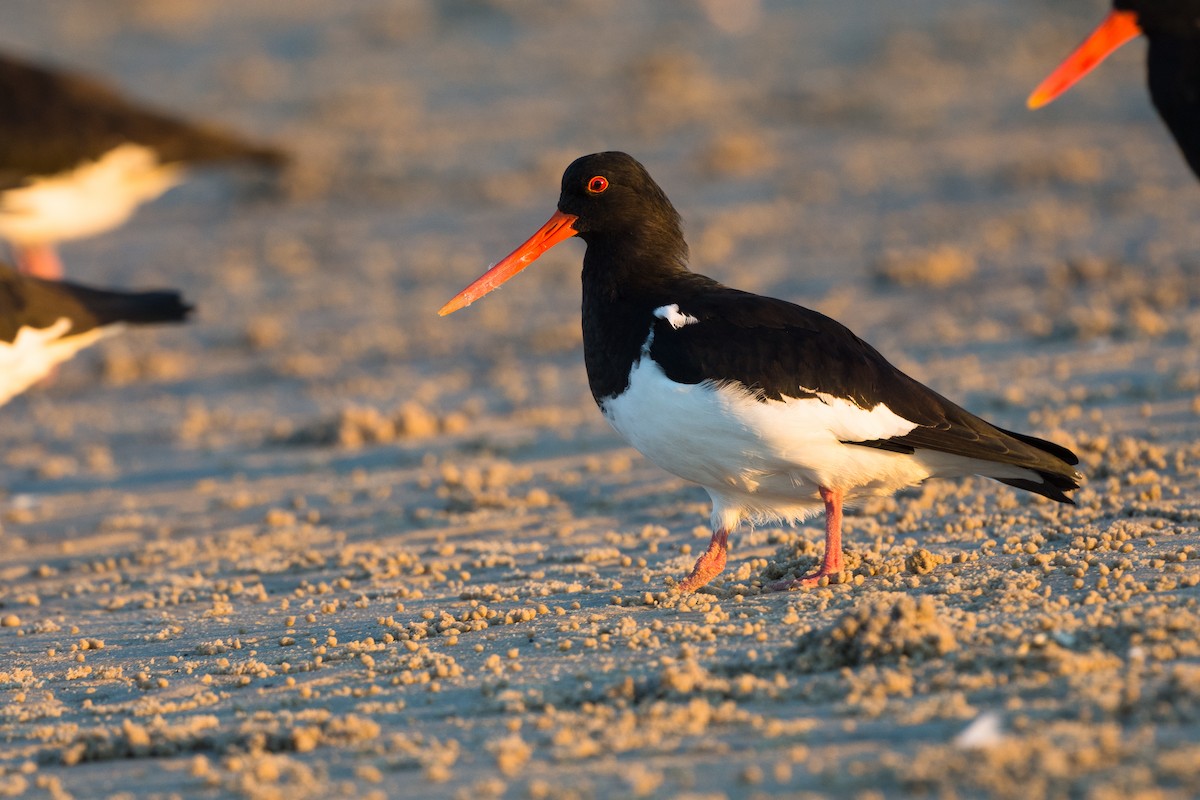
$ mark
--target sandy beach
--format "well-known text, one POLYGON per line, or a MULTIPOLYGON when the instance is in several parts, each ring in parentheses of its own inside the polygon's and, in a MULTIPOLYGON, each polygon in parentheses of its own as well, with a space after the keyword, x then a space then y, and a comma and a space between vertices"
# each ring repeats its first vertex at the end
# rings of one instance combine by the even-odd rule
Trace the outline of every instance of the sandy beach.
POLYGON ((88 350, 0 412, 0 797, 43 798, 1022 798, 1183 800, 1200 794, 1200 189, 1151 107, 1144 84, 1144 41, 1130 44, 1053 106, 1030 113, 1024 96, 1105 14, 1106 3, 979 0, 847 3, 411 0, 348 3, 173 0, 9 0, 0 11, 0 50, 96 73, 141 100, 288 146, 297 163, 277 190, 236 174, 198 175, 111 233, 62 248, 69 276, 103 286, 180 288, 198 309, 188 326, 127 331, 88 350), (998 425, 1059 441, 1079 453, 1087 480, 1071 508, 984 479, 931 483, 847 511, 848 582, 807 591, 764 592, 764 584, 811 569, 820 555, 822 524, 745 527, 732 537, 730 567, 698 595, 670 592, 708 542, 708 496, 626 448, 594 406, 584 373, 579 315, 581 242, 560 245, 499 292, 446 319, 436 309, 541 225, 555 208, 562 169, 578 155, 608 149, 629 151, 646 165, 683 214, 694 269, 733 286, 798 302, 839 319, 911 375, 998 425))

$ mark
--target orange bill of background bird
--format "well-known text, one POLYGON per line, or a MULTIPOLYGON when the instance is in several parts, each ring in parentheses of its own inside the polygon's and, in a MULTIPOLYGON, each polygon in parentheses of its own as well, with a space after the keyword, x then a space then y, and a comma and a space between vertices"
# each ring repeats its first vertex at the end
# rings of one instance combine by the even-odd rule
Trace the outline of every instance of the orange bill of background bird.
POLYGON ((1172 135, 1196 177, 1200 179, 1200 0, 1115 0, 1113 10, 1095 31, 1048 77, 1042 82, 1028 99, 1029 108, 1038 108, 1053 100, 1119 47, 1140 34, 1148 39, 1147 60, 1148 88, 1155 108, 1172 135))

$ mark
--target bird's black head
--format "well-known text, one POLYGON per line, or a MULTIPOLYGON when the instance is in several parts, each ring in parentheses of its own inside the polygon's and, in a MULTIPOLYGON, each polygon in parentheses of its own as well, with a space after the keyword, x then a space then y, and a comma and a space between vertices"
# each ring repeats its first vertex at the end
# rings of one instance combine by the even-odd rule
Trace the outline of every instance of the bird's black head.
POLYGON ((1133 12, 1137 17, 1138 25, 1146 35, 1152 37, 1158 34, 1196 40, 1200 42, 1200 0, 1114 0, 1113 6, 1115 10, 1133 12))
POLYGON ((573 225, 579 236, 589 242, 611 235, 640 238, 645 234, 673 239, 682 239, 680 217, 664 192, 636 159, 623 152, 609 151, 580 157, 567 168, 563 175, 558 209, 577 218, 573 225))
POLYGON ((443 316, 464 307, 503 284, 559 242, 578 235, 589 245, 584 260, 585 283, 588 275, 602 274, 611 282, 649 280, 686 269, 687 253, 678 213, 642 165, 622 152, 604 152, 578 158, 564 173, 558 207, 554 215, 533 236, 444 305, 438 313, 443 316))

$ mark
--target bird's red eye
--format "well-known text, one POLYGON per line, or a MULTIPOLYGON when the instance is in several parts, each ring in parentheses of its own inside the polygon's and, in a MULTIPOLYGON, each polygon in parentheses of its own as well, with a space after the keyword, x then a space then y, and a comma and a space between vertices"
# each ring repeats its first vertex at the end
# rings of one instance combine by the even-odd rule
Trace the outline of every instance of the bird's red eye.
POLYGON ((597 175, 589 180, 587 187, 589 192, 593 194, 600 194, 607 190, 609 183, 605 177, 597 175))

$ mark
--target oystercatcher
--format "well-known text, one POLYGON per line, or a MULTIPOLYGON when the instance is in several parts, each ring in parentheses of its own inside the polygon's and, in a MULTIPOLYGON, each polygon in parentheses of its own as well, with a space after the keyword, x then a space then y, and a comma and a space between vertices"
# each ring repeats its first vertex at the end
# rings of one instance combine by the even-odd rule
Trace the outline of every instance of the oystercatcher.
POLYGON ((46 280, 22 274, 0 263, 0 406, 52 372, 54 367, 72 357, 79 351, 120 328, 121 323, 140 324, 182 322, 192 309, 176 291, 126 292, 108 291, 66 282, 46 280))
POLYGON ((10 242, 20 270, 47 278, 62 277, 62 268, 53 245, 60 241, 95 235, 123 224, 141 204, 155 198, 182 180, 185 167, 211 162, 245 161, 276 170, 286 162, 285 153, 272 147, 253 143, 218 129, 190 123, 133 103, 105 84, 75 73, 49 69, 0 54, 0 237, 10 242))
POLYGON ((1028 99, 1028 107, 1036 109, 1052 101, 1123 44, 1142 33, 1149 41, 1147 63, 1150 94, 1158 113, 1171 132, 1193 172, 1200 178, 1200 0, 1115 0, 1113 11, 1065 61, 1038 86, 1028 99))
POLYGON ((796 521, 823 507, 826 526, 824 559, 817 570, 785 586, 812 586, 843 571, 841 532, 843 503, 874 495, 885 495, 932 477, 984 476, 1070 504, 1067 492, 1078 487, 1077 457, 1062 445, 991 426, 906 375, 837 321, 795 304, 732 289, 687 269, 688 252, 677 211, 641 164, 625 153, 608 152, 578 158, 564 173, 557 211, 537 233, 440 309, 442 316, 464 307, 510 279, 553 245, 575 235, 584 239, 582 320, 585 362, 591 391, 605 417, 622 437, 657 465, 706 489, 712 499, 712 540, 679 589, 692 592, 720 573, 726 562, 728 536, 744 517, 796 521))

